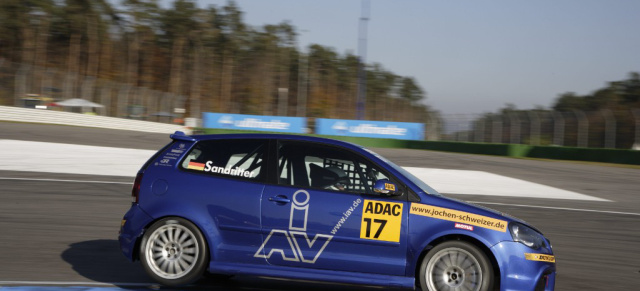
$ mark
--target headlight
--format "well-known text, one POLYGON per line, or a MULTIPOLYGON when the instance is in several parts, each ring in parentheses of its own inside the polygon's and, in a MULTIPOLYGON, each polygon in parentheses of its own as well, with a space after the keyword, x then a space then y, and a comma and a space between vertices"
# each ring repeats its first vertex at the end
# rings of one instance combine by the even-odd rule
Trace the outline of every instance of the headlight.
POLYGON ((533 229, 522 224, 514 222, 510 224, 510 230, 512 237, 514 241, 519 242, 533 249, 537 249, 541 248, 544 244, 544 239, 542 235, 533 229))

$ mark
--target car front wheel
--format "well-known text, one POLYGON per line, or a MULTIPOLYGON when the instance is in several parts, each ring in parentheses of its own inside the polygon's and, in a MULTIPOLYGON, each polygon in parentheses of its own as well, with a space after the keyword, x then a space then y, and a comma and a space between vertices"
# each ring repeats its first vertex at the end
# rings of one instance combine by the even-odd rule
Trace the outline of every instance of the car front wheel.
POLYGON ((484 291, 493 290, 493 269, 487 257, 483 252, 473 245, 469 243, 461 241, 449 241, 438 245, 431 250, 422 261, 419 276, 422 291, 484 291))
POLYGON ((154 223, 146 232, 141 243, 140 255, 140 259, 145 270, 153 279, 164 285, 173 286, 185 285, 193 282, 200 278, 206 269, 207 260, 207 246, 202 234, 194 224, 182 218, 164 218, 154 223))

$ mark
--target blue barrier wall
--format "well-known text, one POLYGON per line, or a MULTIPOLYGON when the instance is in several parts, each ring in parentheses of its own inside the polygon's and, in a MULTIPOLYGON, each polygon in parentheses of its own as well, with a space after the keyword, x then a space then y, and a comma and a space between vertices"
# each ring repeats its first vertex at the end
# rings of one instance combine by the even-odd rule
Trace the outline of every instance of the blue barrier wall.
POLYGON ((380 138, 394 139, 411 140, 424 140, 424 124, 420 123, 391 122, 379 121, 349 120, 316 118, 316 134, 324 135, 347 136, 361 137, 380 138))
POLYGON ((203 115, 203 127, 206 128, 232 129, 239 130, 252 130, 278 132, 293 133, 306 133, 306 118, 298 117, 268 116, 233 114, 215 113, 205 112, 203 115))

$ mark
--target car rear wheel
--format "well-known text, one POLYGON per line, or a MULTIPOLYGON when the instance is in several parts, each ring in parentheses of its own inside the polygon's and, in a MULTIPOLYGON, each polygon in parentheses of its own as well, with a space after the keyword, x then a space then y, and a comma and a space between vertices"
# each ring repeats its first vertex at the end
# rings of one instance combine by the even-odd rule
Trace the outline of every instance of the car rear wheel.
POLYGON ((493 290, 493 270, 488 258, 483 252, 473 245, 469 243, 461 241, 450 241, 438 245, 429 252, 422 261, 419 276, 422 291, 484 291, 493 290))
POLYGON ((193 223, 181 218, 165 218, 154 223, 146 232, 141 243, 140 258, 145 271, 155 280, 164 285, 173 286, 185 285, 193 282, 200 278, 205 271, 208 258, 207 246, 201 233, 193 223))

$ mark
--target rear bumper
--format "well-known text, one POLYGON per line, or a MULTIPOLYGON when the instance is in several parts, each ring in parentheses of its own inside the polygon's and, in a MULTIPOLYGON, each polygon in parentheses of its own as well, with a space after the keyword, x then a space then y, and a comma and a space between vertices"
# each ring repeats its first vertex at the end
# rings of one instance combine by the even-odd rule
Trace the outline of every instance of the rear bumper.
POLYGON ((137 258, 136 250, 137 244, 144 233, 145 227, 151 223, 154 220, 140 208, 138 204, 132 202, 132 205, 128 212, 124 215, 118 239, 122 253, 131 261, 135 261, 137 258))
POLYGON ((546 253, 534 250, 518 242, 502 242, 490 248, 496 257, 497 262, 500 268, 501 275, 500 279, 501 291, 519 290, 524 291, 554 291, 556 273, 556 267, 555 263, 544 261, 539 261, 525 258, 525 254, 539 254, 552 256, 552 253, 546 253))

